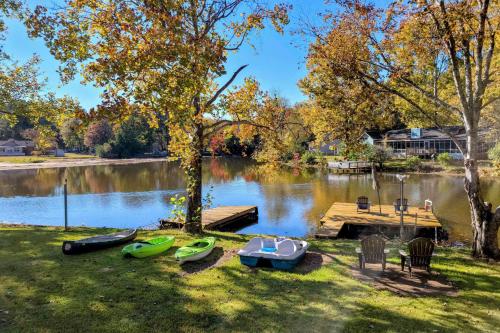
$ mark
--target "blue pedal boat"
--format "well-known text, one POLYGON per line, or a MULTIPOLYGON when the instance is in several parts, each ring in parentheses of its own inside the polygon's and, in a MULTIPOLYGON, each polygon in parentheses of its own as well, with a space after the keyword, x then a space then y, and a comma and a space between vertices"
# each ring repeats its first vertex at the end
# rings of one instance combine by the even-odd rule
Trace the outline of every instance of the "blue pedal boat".
POLYGON ((305 255, 309 244, 305 241, 288 239, 286 238, 269 238, 255 237, 242 249, 238 253, 241 264, 252 267, 272 267, 281 270, 291 270, 298 265, 305 255))

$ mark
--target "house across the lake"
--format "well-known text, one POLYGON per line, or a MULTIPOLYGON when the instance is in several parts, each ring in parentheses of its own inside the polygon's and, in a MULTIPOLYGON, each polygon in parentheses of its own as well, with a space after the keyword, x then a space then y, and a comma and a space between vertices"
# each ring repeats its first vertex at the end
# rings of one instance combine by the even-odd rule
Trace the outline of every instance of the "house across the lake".
POLYGON ((337 156, 339 154, 341 145, 341 141, 337 139, 330 142, 321 144, 318 149, 314 148, 310 148, 310 150, 322 152, 325 155, 337 156))
MULTIPOLYGON (((408 128, 404 129, 387 131, 381 135, 371 132, 366 132, 363 136, 362 140, 368 144, 380 145, 389 148, 392 152, 393 156, 403 158, 410 156, 419 156, 423 158, 429 158, 441 153, 449 153, 454 159, 461 159, 463 157, 456 145, 447 134, 444 133, 437 128, 408 128)), ((460 126, 450 126, 445 129, 452 135, 464 146, 466 141, 465 128, 460 126)), ((485 138, 485 133, 483 130, 480 134, 479 150, 480 158, 485 158, 488 150, 493 146, 493 142, 488 142, 485 138)))
POLYGON ((33 142, 28 140, 21 140, 9 139, 7 140, 0 141, 0 156, 21 156, 30 155, 34 148, 33 142))

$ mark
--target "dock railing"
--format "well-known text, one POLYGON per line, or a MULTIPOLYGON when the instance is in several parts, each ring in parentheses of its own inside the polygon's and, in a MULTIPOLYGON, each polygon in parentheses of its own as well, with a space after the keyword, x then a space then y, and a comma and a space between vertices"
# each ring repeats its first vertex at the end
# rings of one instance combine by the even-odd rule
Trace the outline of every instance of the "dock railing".
POLYGON ((370 162, 360 161, 340 161, 338 162, 328 162, 328 168, 331 169, 341 172, 348 172, 355 171, 357 172, 366 171, 370 170, 372 165, 370 162))

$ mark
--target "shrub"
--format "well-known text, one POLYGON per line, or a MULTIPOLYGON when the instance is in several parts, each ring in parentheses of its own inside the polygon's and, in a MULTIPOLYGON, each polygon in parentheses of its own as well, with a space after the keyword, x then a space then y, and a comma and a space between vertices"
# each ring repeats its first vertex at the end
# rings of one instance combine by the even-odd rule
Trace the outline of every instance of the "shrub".
POLYGON ((450 154, 446 152, 442 153, 440 153, 437 157, 437 159, 438 163, 444 167, 446 167, 450 165, 451 164, 452 158, 450 154))
POLYGON ((320 164, 324 166, 327 165, 328 162, 326 156, 321 152, 316 152, 315 156, 316 158, 316 164, 320 164))
POLYGON ((498 142, 497 144, 488 151, 488 156, 493 162, 500 163, 500 142, 498 142))
POLYGON ((292 160, 294 156, 294 153, 289 151, 285 152, 282 156, 282 161, 284 162, 288 162, 292 160))
POLYGON ((493 162, 493 164, 496 170, 500 173, 500 142, 498 142, 497 144, 488 151, 488 156, 493 162))
POLYGON ((354 150, 351 146, 349 150, 348 147, 345 143, 341 143, 338 147, 338 154, 344 158, 345 160, 352 161, 356 161, 361 159, 361 157, 364 157, 364 151, 358 149, 364 148, 362 147, 355 147, 354 150))
POLYGON ((311 165, 316 164, 316 158, 317 154, 311 151, 306 151, 301 157, 301 161, 302 163, 311 165))
POLYGON ((391 153, 390 149, 383 147, 384 146, 367 145, 364 151, 365 158, 370 162, 378 164, 381 169, 383 167, 383 163, 387 161, 390 157, 391 153))
POLYGON ((101 158, 108 158, 112 157, 113 153, 112 154, 113 149, 111 145, 109 143, 105 143, 101 145, 98 145, 95 147, 96 155, 101 158))
POLYGON ((422 163, 421 159, 417 156, 411 156, 406 159, 406 167, 410 169, 415 170, 419 169, 422 163))

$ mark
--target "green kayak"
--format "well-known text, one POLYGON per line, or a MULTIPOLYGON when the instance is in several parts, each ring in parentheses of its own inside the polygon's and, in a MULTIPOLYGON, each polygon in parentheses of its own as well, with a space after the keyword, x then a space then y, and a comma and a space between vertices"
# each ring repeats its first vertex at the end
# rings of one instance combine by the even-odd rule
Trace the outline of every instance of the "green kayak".
POLYGON ((178 249, 175 254, 175 257, 181 264, 188 261, 196 261, 206 257, 211 253, 215 245, 215 241, 216 241, 215 237, 205 237, 207 238, 198 239, 190 243, 189 244, 178 249))
POLYGON ((143 258, 159 254, 169 249, 174 243, 176 237, 170 236, 162 236, 154 238, 142 242, 138 242, 125 246, 122 250, 122 254, 126 257, 130 257, 143 258))

